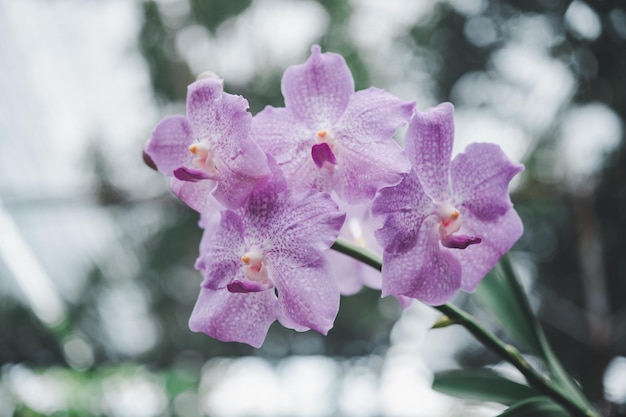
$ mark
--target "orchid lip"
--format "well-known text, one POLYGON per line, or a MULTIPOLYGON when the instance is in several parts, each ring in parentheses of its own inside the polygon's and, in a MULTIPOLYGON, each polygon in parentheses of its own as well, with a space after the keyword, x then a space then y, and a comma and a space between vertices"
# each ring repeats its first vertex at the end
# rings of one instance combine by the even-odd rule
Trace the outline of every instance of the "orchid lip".
POLYGON ((189 151, 193 156, 191 163, 194 171, 201 171, 205 173, 205 179, 217 179, 218 170, 211 147, 208 143, 202 142, 196 142, 191 144, 188 148, 189 151))
POLYGON ((215 176, 208 173, 202 170, 192 169, 185 167, 181 167, 173 171, 174 177, 181 181, 196 182, 203 180, 210 179, 215 179, 215 176))
POLYGON ((329 164, 333 166, 337 164, 337 159, 330 146, 327 142, 323 142, 318 144, 313 145, 311 152, 312 157, 315 164, 317 168, 321 168, 325 165, 329 164))
POLYGON ((441 242, 444 247, 455 249, 466 249, 468 246, 481 243, 482 239, 475 236, 460 235, 456 234, 461 229, 462 223, 462 217, 460 211, 453 206, 451 202, 443 202, 438 208, 437 212, 440 222, 439 231, 441 238, 441 242))

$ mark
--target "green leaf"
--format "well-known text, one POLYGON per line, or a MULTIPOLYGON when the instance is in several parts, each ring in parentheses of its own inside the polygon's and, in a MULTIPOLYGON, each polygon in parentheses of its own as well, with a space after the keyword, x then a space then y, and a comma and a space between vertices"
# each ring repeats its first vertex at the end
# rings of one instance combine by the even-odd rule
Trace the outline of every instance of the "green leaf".
POLYGON ((552 401, 547 397, 541 396, 529 398, 514 404, 504 412, 497 417, 569 417, 570 414, 560 406, 552 401))
POLYGON ((512 279, 503 273, 501 266, 497 266, 488 273, 477 289, 476 294, 479 302, 498 319, 505 329, 509 331, 513 337, 521 343, 529 350, 540 357, 544 357, 541 343, 533 325, 535 322, 535 317, 531 310, 527 306, 525 300, 520 299, 520 296, 512 284, 512 279))
POLYGON ((537 396, 538 392, 528 386, 514 382, 492 371, 485 369, 476 369, 474 370, 457 370, 442 372, 436 374, 433 382, 432 388, 437 391, 460 398, 496 402, 509 405, 530 397, 537 396))
POLYGON ((537 319, 530 306, 527 296, 507 255, 504 255, 497 267, 490 272, 479 286, 477 290, 477 296, 480 303, 495 316, 508 331, 521 343, 532 352, 544 360, 548 367, 551 379, 571 398, 578 404, 584 408, 591 409, 591 406, 578 387, 564 369, 553 352, 537 319))

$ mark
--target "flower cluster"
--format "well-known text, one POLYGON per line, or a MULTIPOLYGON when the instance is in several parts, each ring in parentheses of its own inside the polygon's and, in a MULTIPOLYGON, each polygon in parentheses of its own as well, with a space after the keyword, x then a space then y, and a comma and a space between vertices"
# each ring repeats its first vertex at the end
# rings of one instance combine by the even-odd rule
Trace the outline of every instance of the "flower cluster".
POLYGON ((342 56, 323 52, 315 45, 307 62, 287 68, 282 79, 283 108, 267 107, 253 117, 244 98, 223 92, 223 80, 205 77, 188 86, 187 115, 167 117, 157 125, 145 150, 160 172, 169 177, 173 193, 201 214, 200 225, 204 230, 196 267, 203 276, 199 298, 191 315, 190 328, 223 341, 237 341, 260 347, 273 321, 298 331, 313 329, 325 335, 331 329, 339 307, 340 294, 354 294, 364 285, 382 290, 383 296, 395 295, 404 306, 413 298, 435 305, 447 302, 460 289, 471 291, 521 235, 523 226, 511 203, 507 184, 523 167, 510 161, 495 144, 473 144, 451 161, 453 138, 453 106, 447 103, 420 114, 414 105, 375 87, 355 92, 353 78, 342 56), (330 247, 339 236, 384 255, 382 274, 341 254, 329 254, 330 247), (398 127, 408 124, 404 150, 393 138, 398 127))

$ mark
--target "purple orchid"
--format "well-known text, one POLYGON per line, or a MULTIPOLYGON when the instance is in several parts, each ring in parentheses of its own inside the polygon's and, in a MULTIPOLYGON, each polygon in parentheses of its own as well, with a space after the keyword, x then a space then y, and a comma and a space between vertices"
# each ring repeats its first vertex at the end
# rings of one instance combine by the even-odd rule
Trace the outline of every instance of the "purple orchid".
POLYGON ((397 186, 382 189, 374 201, 373 214, 383 220, 384 226, 376 232, 376 237, 384 249, 383 260, 383 295, 406 295, 436 306, 445 303, 460 289, 474 291, 479 282, 524 232, 521 220, 513 208, 508 192, 508 184, 515 175, 523 170, 522 165, 512 163, 497 145, 483 143, 472 144, 450 162, 454 134, 453 115, 454 108, 449 102, 423 113, 417 113, 409 125, 405 141, 405 151, 414 167, 397 186))
POLYGON ((331 329, 339 307, 339 292, 323 252, 331 246, 337 236, 345 218, 327 193, 312 191, 297 193, 292 192, 275 162, 270 157, 273 174, 269 180, 252 192, 244 205, 239 209, 222 211, 219 226, 205 218, 204 225, 208 226, 202 238, 201 251, 196 266, 204 276, 200 295, 190 318, 190 328, 221 340, 242 342, 258 347, 262 344, 270 325, 277 319, 286 327, 301 331, 313 329, 325 335, 331 329))
POLYGON ((157 125, 145 150, 160 172, 171 178, 171 187, 176 195, 194 209, 204 211, 208 194, 212 191, 217 200, 228 207, 233 208, 240 206, 251 191, 270 174, 265 154, 249 136, 251 127, 252 115, 247 111, 248 103, 243 97, 223 93, 223 80, 215 78, 204 78, 189 85, 187 99, 187 117, 179 116, 168 116, 157 125))
POLYGON ((383 187, 397 184, 401 179, 401 174, 410 171, 410 163, 392 137, 398 127, 407 123, 414 110, 414 103, 405 102, 377 88, 370 88, 355 93, 353 78, 342 56, 332 53, 321 53, 320 46, 314 45, 309 59, 304 64, 292 66, 285 71, 281 86, 285 102, 285 108, 276 108, 268 106, 254 117, 252 130, 261 147, 274 156, 284 171, 288 181, 300 190, 315 189, 321 191, 335 190, 341 199, 351 204, 364 203, 373 198, 377 190, 383 187))

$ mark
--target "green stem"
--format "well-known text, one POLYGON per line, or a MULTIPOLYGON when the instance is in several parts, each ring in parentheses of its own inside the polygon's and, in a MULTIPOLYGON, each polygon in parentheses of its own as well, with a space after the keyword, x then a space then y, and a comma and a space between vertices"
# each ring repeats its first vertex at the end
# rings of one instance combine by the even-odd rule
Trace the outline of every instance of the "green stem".
MULTIPOLYGON (((440 306, 431 306, 444 314, 456 323, 464 327, 481 343, 496 353, 503 359, 513 365, 523 374, 530 386, 535 388, 552 399, 574 415, 582 417, 601 417, 594 410, 582 407, 566 395, 549 380, 539 373, 524 359, 516 348, 503 342, 492 333, 477 322, 475 318, 461 309, 451 304, 445 304, 440 306)), ((343 240, 338 238, 331 248, 369 265, 378 270, 382 270, 382 262, 381 258, 366 250, 343 240)))

